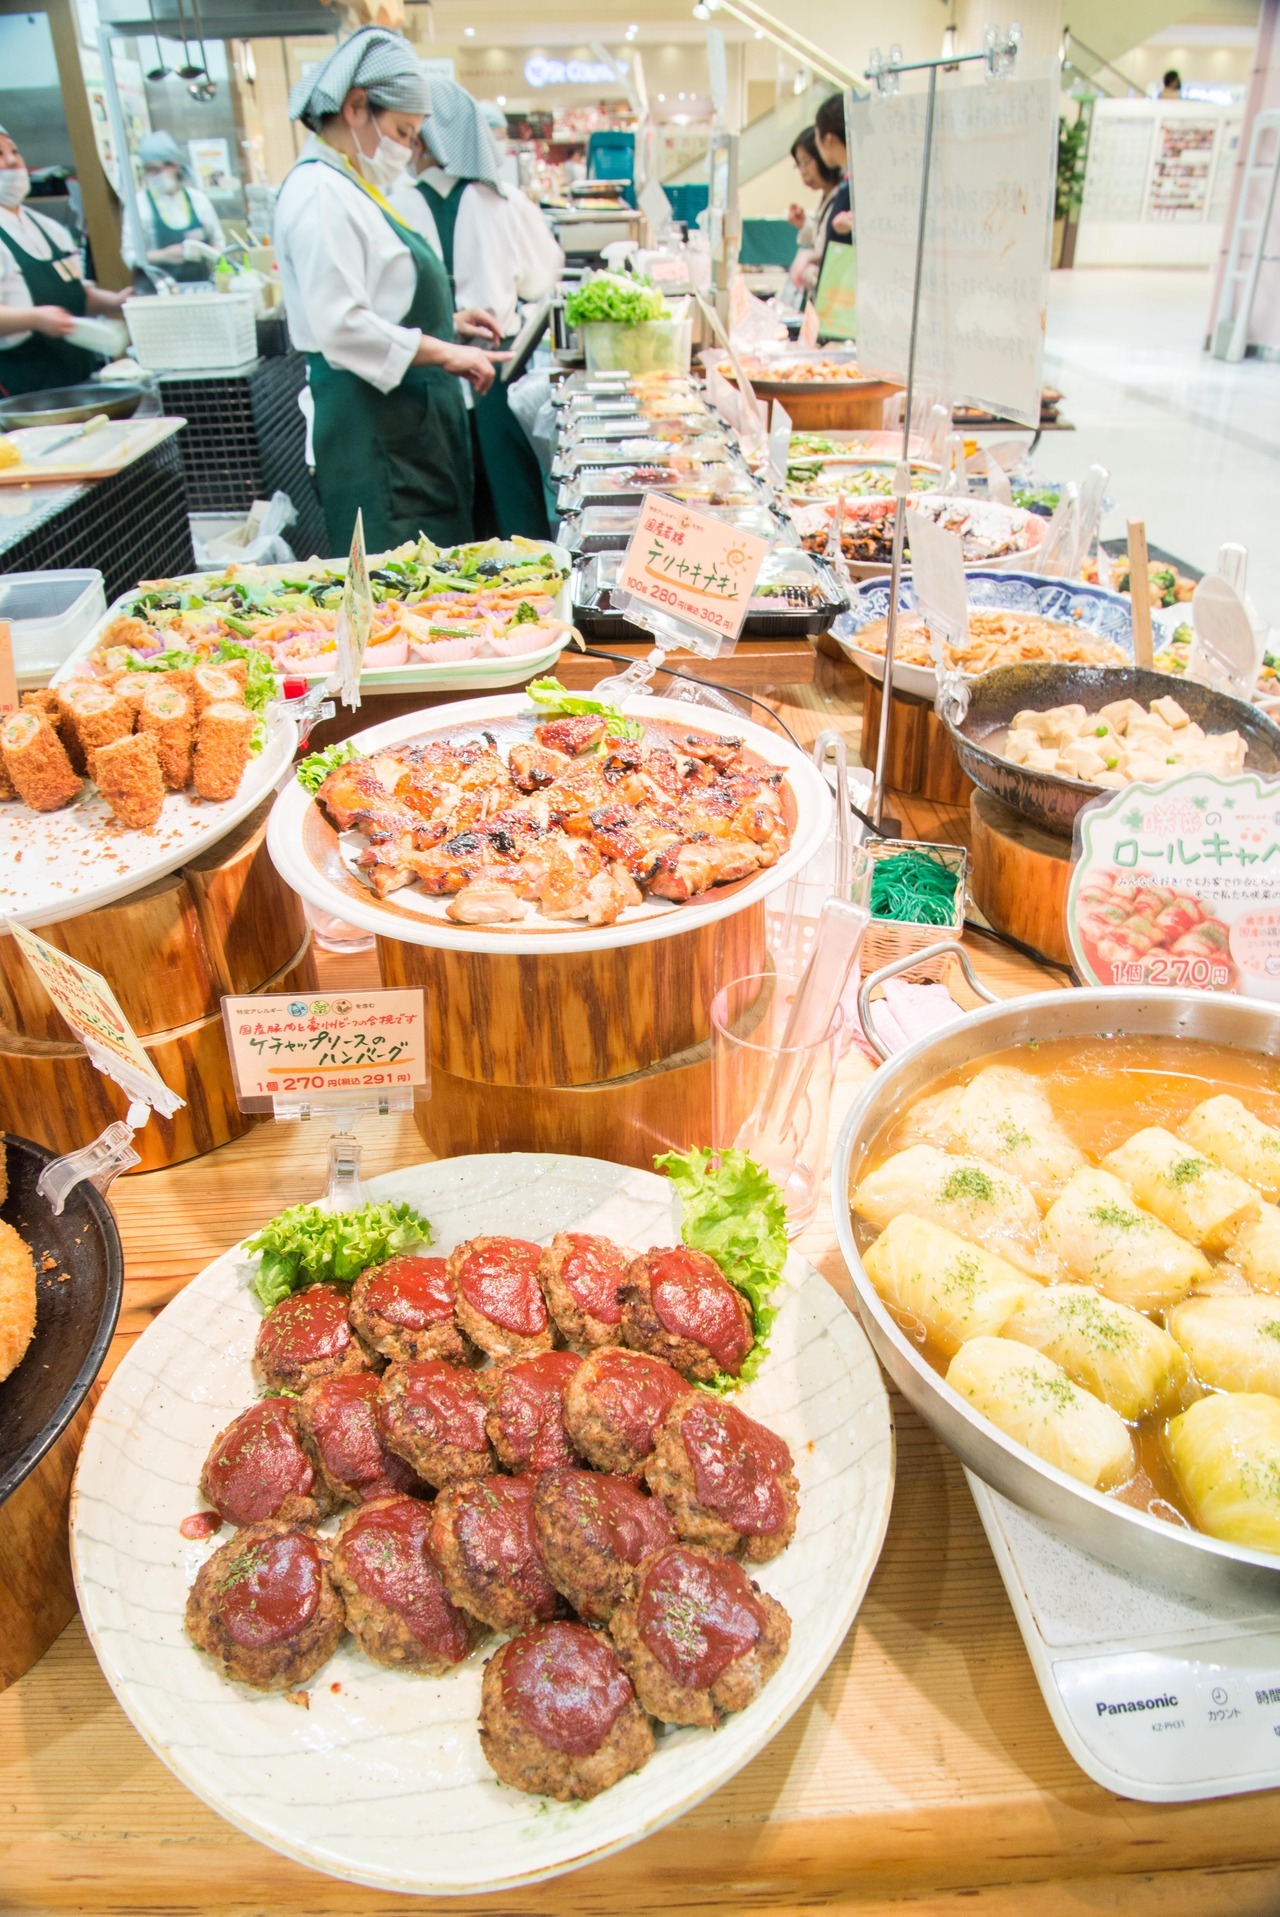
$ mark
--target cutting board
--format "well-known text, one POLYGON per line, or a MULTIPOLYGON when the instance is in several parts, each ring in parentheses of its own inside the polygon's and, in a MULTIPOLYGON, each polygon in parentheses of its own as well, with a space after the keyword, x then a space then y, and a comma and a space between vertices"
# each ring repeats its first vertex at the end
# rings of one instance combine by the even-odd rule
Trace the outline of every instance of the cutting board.
POLYGON ((68 443, 50 457, 40 458, 41 448, 53 445, 73 429, 68 425, 21 428, 6 434, 23 456, 20 464, 0 468, 0 485, 9 486, 52 480, 61 482, 100 479, 114 475, 178 432, 187 423, 179 417, 162 417, 109 421, 82 438, 68 443))

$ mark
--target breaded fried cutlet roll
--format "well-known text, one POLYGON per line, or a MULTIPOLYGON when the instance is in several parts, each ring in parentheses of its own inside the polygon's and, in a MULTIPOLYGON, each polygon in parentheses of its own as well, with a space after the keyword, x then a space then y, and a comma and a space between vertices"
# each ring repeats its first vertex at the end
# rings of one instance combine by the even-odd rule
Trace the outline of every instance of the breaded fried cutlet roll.
POLYGON ((72 709, 72 717, 87 764, 95 751, 130 735, 134 729, 134 710, 129 701, 104 688, 90 688, 78 696, 72 709))
POLYGON ((82 680, 70 680, 56 687, 57 703, 56 725, 59 737, 73 769, 82 777, 88 776, 87 758, 80 737, 76 713, 78 705, 87 691, 94 689, 93 682, 82 680))
POLYGON ((196 792, 203 799, 217 801, 229 799, 235 795, 247 764, 256 721, 253 712, 244 705, 228 701, 220 701, 206 707, 198 719, 193 766, 193 779, 196 792))
POLYGON ((165 792, 155 738, 151 733, 135 733, 98 749, 93 756, 92 775, 114 816, 126 827, 144 829, 155 824, 161 813, 165 792))
POLYGON ((196 667, 193 674, 194 704, 197 718, 212 704, 228 702, 243 703, 247 676, 247 667, 244 661, 236 661, 226 665, 204 665, 196 667))
POLYGON ((41 712, 56 726, 60 712, 59 696, 55 688, 50 686, 26 691, 20 695, 20 708, 41 712))
POLYGON ((7 1157, 7 1146, 0 1139, 0 1206, 4 1203, 8 1196, 9 1179, 7 1157))
POLYGON ((164 784, 172 791, 183 790, 190 784, 195 727, 190 701, 173 686, 152 684, 143 698, 138 715, 138 731, 154 738, 164 784))
POLYGON ((165 675, 143 670, 124 672, 115 678, 112 688, 116 696, 127 700, 135 716, 135 725, 140 708, 147 693, 163 681, 165 675))
POLYGON ((36 811, 56 811, 79 795, 83 781, 73 768, 58 734, 43 713, 26 708, 8 716, 0 730, 0 754, 6 771, 23 802, 36 811))
POLYGON ((14 801, 18 798, 18 793, 4 766, 2 758, 0 761, 0 803, 14 801))

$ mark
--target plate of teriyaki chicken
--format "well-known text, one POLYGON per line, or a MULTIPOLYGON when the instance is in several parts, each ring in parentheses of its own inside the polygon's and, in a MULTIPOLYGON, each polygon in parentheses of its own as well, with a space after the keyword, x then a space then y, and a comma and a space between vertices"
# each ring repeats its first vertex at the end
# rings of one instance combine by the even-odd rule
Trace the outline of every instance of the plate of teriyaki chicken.
POLYGON ((824 781, 804 754, 779 734, 708 707, 647 696, 626 710, 548 715, 519 694, 465 702, 388 721, 325 756, 332 761, 313 789, 298 778, 279 795, 268 829, 271 854, 284 878, 312 904, 362 928, 404 941, 489 952, 533 953, 592 950, 661 938, 743 909, 775 889, 808 862, 830 831, 831 799, 824 781))
POLYGON ((81 1455, 72 1504, 72 1555, 82 1616, 107 1680, 137 1729, 184 1784, 243 1831, 310 1867, 387 1891, 429 1896, 505 1891, 600 1859, 688 1812, 763 1749, 809 1695, 839 1651, 879 1556, 893 1490, 893 1438, 886 1394, 865 1334, 832 1287, 787 1245, 781 1194, 742 1153, 668 1155, 668 1177, 581 1156, 485 1153, 406 1168, 369 1181, 362 1208, 291 1207, 195 1277, 133 1345, 100 1400, 81 1455))

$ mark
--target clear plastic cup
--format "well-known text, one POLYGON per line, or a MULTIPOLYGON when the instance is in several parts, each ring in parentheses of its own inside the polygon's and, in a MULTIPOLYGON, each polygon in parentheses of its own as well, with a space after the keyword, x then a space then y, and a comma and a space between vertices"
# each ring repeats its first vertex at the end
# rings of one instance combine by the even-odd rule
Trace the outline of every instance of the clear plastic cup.
POLYGON ((839 1007, 826 1034, 814 1043, 795 1045, 783 1043, 800 978, 786 973, 770 972, 742 977, 725 985, 712 1000, 712 1143, 718 1150, 736 1146, 765 1167, 785 1194, 788 1237, 794 1237, 813 1219, 821 1193, 831 1098, 845 1016, 839 1007))

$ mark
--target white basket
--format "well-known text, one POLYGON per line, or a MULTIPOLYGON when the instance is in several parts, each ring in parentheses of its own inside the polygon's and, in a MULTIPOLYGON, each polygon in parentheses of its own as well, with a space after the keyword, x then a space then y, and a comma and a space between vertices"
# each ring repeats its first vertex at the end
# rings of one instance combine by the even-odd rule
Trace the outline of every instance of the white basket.
POLYGON ((240 366, 257 358, 254 300, 249 294, 199 293, 129 299, 123 310, 138 361, 145 368, 157 372, 194 369, 205 371, 240 366))

